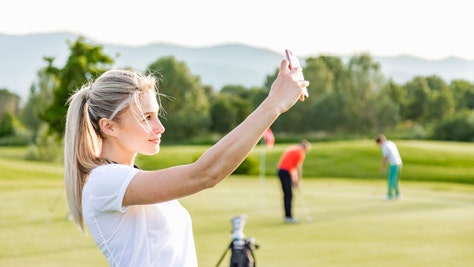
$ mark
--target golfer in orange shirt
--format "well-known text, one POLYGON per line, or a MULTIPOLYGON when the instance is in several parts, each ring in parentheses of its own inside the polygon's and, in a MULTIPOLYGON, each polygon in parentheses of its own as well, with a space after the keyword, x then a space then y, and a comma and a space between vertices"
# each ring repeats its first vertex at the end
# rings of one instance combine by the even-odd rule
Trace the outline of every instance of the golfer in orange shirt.
POLYGON ((282 187, 283 195, 283 199, 285 215, 285 223, 296 223, 297 219, 292 216, 292 204, 293 194, 292 190, 293 186, 299 186, 299 182, 302 177, 302 168, 305 157, 306 152, 310 150, 311 146, 310 142, 306 140, 302 140, 298 145, 294 145, 287 148, 280 159, 278 166, 278 175, 280 179, 282 187))

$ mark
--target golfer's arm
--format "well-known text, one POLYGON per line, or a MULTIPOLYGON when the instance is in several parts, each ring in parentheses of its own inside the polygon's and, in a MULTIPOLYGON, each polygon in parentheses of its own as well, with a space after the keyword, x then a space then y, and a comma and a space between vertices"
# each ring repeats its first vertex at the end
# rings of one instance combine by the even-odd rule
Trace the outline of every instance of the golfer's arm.
POLYGON ((385 170, 387 165, 388 159, 387 157, 383 157, 381 165, 381 170, 383 171, 385 170))
POLYGON ((298 181, 302 179, 303 173, 303 166, 304 165, 300 164, 297 169, 297 173, 298 181))

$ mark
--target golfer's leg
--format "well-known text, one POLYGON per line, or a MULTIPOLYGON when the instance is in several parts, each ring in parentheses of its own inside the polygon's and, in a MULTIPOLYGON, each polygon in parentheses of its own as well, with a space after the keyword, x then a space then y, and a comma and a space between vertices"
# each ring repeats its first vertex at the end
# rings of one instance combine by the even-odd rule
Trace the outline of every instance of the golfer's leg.
POLYGON ((397 175, 398 174, 397 170, 398 166, 396 165, 391 165, 389 168, 389 175, 388 173, 389 179, 389 197, 392 198, 393 196, 393 191, 396 191, 397 175))
POLYGON ((401 167, 400 165, 396 165, 394 177, 395 180, 394 183, 395 196, 397 199, 400 195, 399 184, 399 179, 400 175, 401 167))
POLYGON ((284 199, 285 213, 285 217, 288 218, 292 218, 292 195, 291 178, 287 178, 286 180, 285 178, 284 193, 284 199))
POLYGON ((292 192, 291 177, 289 173, 289 172, 283 170, 279 170, 279 175, 282 187, 283 195, 284 208, 285 212, 285 217, 288 218, 292 217, 291 205, 292 201, 292 192))
POLYGON ((387 194, 386 198, 388 199, 392 198, 391 186, 390 173, 390 167, 387 172, 387 194))

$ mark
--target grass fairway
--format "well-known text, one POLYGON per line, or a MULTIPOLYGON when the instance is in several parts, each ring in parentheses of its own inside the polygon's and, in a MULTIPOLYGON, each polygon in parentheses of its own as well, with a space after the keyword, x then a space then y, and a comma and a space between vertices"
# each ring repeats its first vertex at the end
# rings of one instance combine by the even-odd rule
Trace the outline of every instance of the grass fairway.
MULTIPOLYGON (((362 148, 360 142, 334 142, 314 146, 315 150, 308 159, 308 166, 316 166, 320 169, 304 171, 308 175, 316 171, 329 175, 309 175, 303 184, 302 191, 312 222, 306 222, 300 195, 295 196, 295 212, 301 223, 293 225, 282 224, 282 208, 280 186, 273 170, 274 163, 283 146, 268 152, 266 177, 233 176, 214 188, 180 200, 190 212, 193 220, 199 264, 202 267, 214 267, 230 241, 231 228, 230 219, 238 214, 247 214, 248 221, 244 231, 248 237, 254 237, 260 247, 255 253, 257 265, 262 267, 297 266, 398 266, 474 266, 474 188, 473 184, 401 180, 403 199, 396 201, 384 201, 386 182, 371 168, 379 169, 379 152, 376 147, 362 148), (340 158, 349 154, 354 156, 351 163, 360 165, 356 177, 341 176, 335 179, 329 169, 336 169, 342 173, 350 157, 341 162, 340 158), (334 163, 325 168, 321 161, 334 163)), ((66 206, 60 165, 26 162, 21 159, 25 149, 0 148, 0 266, 107 266, 106 262, 91 238, 81 234, 66 217, 66 206)), ((473 168, 472 149, 454 149, 463 155, 460 162, 451 159, 457 155, 449 148, 451 144, 433 143, 420 150, 418 143, 407 142, 399 149, 403 151, 415 146, 419 156, 406 155, 410 168, 405 163, 404 174, 410 177, 409 169, 415 170, 426 179, 435 180, 437 175, 421 167, 432 163, 421 155, 438 155, 436 162, 444 171, 439 173, 444 176, 452 172, 458 180, 469 179, 467 173, 473 168)), ((197 148, 163 147, 159 157, 167 158, 168 150, 187 155, 178 159, 194 158, 197 148)), ((229 252, 220 266, 229 266, 229 252)), ((153 164, 145 159, 141 159, 145 165, 153 164)))
POLYGON ((255 179, 231 178, 214 190, 190 197, 182 201, 193 213, 196 238, 201 266, 214 266, 217 258, 229 240, 230 217, 243 213, 248 215, 248 222, 244 232, 249 236, 255 237, 261 247, 256 252, 256 258, 260 266, 436 266, 473 266, 474 262, 474 203, 474 189, 470 186, 408 182, 403 184, 404 198, 399 201, 389 202, 382 200, 386 183, 376 180, 370 182, 339 179, 316 179, 305 181, 303 195, 313 222, 306 222, 300 195, 296 195, 295 209, 301 223, 294 225, 283 225, 279 188, 276 178, 270 177, 264 181, 265 188, 255 179))

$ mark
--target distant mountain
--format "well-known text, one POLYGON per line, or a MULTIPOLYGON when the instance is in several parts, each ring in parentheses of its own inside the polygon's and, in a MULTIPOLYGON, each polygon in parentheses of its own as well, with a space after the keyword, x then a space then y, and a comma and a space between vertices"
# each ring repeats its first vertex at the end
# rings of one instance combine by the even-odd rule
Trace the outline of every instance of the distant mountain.
POLYGON ((470 61, 453 57, 435 61, 431 60, 426 60, 411 56, 399 56, 397 57, 374 57, 374 60, 380 63, 382 71, 387 78, 391 78, 398 83, 404 83, 416 76, 422 75, 423 76, 436 75, 442 77, 447 82, 457 79, 464 79, 474 83, 474 61, 470 61))
MULTIPOLYGON (((193 75, 200 76, 202 83, 209 85, 218 90, 224 85, 237 84, 249 87, 262 85, 266 76, 273 73, 278 66, 284 54, 269 50, 242 45, 232 44, 201 48, 192 48, 167 44, 154 44, 146 46, 133 47, 102 44, 105 53, 116 58, 116 67, 122 67, 129 66, 141 70, 161 57, 171 55, 180 61, 184 61, 193 75)), ((62 67, 70 53, 66 41, 75 41, 79 35, 70 33, 52 33, 50 34, 37 34, 18 36, 0 34, 0 88, 6 88, 26 99, 31 84, 36 81, 38 70, 46 65, 42 57, 56 57, 55 66, 62 67)), ((373 59, 381 64, 382 71, 387 78, 391 78, 398 83, 403 83, 418 75, 437 75, 443 78, 448 82, 454 79, 474 80, 474 61, 469 61, 456 58, 449 58, 437 61, 426 60, 410 56, 388 57, 379 57, 372 55, 373 59)), ((341 55, 342 60, 350 57, 341 55)))

